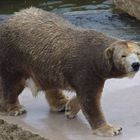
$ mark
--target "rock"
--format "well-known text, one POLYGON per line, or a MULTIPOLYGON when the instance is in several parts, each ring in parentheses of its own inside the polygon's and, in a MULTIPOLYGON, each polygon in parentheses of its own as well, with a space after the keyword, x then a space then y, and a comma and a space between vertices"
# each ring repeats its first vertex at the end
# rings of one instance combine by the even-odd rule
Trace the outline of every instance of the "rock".
POLYGON ((0 140, 49 140, 47 139, 46 139, 37 134, 34 134, 28 131, 21 128, 14 124, 10 124, 5 121, 1 119, 0 120, 0 140))
POLYGON ((139 21, 140 19, 140 0, 113 0, 115 5, 116 5, 117 8, 123 10, 123 11, 128 13, 130 15, 136 17, 139 21))

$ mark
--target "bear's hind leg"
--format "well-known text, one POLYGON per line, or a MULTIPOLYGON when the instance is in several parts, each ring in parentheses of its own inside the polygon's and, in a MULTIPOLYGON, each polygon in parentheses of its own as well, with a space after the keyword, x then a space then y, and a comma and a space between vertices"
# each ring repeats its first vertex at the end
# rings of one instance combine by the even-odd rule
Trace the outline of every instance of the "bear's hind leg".
POLYGON ((57 112, 61 112, 65 111, 65 106, 68 101, 68 98, 63 94, 62 90, 57 89, 53 89, 51 90, 47 90, 45 94, 47 100, 50 106, 51 110, 52 111, 57 112))
POLYGON ((18 98, 19 94, 21 93, 24 88, 25 82, 25 78, 22 77, 20 73, 8 74, 10 73, 6 73, 1 76, 0 87, 0 112, 3 114, 13 116, 17 116, 22 114, 26 112, 26 111, 23 106, 20 105, 18 98))

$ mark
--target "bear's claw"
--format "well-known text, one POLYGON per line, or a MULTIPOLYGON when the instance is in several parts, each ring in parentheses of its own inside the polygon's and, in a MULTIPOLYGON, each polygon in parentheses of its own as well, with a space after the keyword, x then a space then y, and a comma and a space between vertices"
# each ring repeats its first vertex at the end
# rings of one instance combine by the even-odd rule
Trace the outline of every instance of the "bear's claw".
POLYGON ((101 136, 104 136, 108 137, 115 136, 121 134, 122 130, 122 128, 117 126, 114 126, 107 124, 103 126, 94 130, 93 129, 93 134, 101 136))

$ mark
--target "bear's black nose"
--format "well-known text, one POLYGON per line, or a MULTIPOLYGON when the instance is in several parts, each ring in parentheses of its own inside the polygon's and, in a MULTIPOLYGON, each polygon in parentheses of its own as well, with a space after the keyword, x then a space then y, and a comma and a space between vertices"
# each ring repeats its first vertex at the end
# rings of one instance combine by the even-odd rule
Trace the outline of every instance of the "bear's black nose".
POLYGON ((138 71, 140 67, 140 63, 138 62, 134 62, 136 63, 132 63, 132 65, 131 65, 134 71, 138 71))

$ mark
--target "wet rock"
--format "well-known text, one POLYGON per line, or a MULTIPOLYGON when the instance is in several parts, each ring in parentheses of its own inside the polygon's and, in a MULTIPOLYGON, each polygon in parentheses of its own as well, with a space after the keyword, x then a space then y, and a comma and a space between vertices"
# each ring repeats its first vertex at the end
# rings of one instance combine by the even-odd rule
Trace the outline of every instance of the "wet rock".
POLYGON ((140 20, 140 0, 113 0, 115 5, 116 5, 116 7, 124 11, 130 15, 135 17, 140 20))

